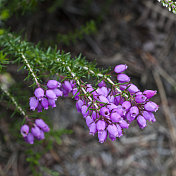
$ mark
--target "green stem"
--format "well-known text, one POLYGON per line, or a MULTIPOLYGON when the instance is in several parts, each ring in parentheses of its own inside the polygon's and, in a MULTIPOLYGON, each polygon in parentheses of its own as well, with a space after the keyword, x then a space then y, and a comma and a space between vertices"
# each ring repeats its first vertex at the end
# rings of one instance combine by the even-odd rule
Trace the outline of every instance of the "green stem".
POLYGON ((3 89, 1 85, 0 88, 6 95, 6 96, 10 98, 13 103, 16 107, 19 112, 27 119, 28 118, 26 114, 22 108, 17 102, 13 96, 4 88, 3 89))
POLYGON ((23 59, 25 63, 32 75, 38 87, 40 87, 40 85, 38 81, 37 76, 35 74, 28 61, 24 55, 25 54, 21 54, 23 59))
MULTIPOLYGON (((86 90, 82 87, 80 82, 78 78, 76 77, 75 73, 72 72, 69 66, 67 66, 67 69, 70 73, 75 81, 76 81, 77 85, 81 87, 81 89, 86 96, 87 94, 86 90)), ((94 105, 96 109, 98 109, 98 105, 94 102, 93 101, 91 97, 89 95, 88 98, 94 105)))

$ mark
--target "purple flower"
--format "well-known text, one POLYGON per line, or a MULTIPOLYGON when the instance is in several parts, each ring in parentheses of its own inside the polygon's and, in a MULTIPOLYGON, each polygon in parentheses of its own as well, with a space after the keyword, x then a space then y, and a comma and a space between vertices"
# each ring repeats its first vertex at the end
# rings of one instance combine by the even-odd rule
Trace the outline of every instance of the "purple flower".
POLYGON ((103 131, 105 129, 106 125, 105 121, 101 120, 98 120, 97 124, 96 122, 96 127, 99 132, 103 131))
POLYGON ((29 131, 29 126, 25 124, 21 127, 21 131, 20 129, 21 133, 21 134, 24 138, 25 137, 28 135, 29 131))
POLYGON ((153 111, 156 112, 157 111, 159 106, 155 103, 151 101, 147 102, 144 106, 145 110, 153 112, 153 111))
POLYGON ((41 119, 37 119, 36 118, 35 123, 38 127, 42 129, 42 131, 47 132, 51 131, 50 130, 50 129, 46 123, 41 119))
POLYGON ((37 127, 35 124, 35 126, 31 128, 31 132, 33 135, 33 136, 37 138, 40 137, 40 131, 42 131, 38 128, 40 127, 37 127))
POLYGON ((109 133, 109 138, 113 141, 115 141, 116 140, 116 136, 113 135, 109 133))
POLYGON ((41 104, 43 107, 43 108, 47 110, 48 108, 48 100, 46 98, 42 98, 41 104))
POLYGON ((37 108, 38 112, 42 112, 43 107, 42 107, 41 103, 38 103, 38 104, 37 108))
POLYGON ((56 107, 55 99, 48 99, 48 102, 49 106, 53 107, 52 108, 56 107))
POLYGON ((37 97, 40 101, 42 97, 43 99, 44 94, 44 90, 42 88, 38 88, 36 89, 35 89, 34 93, 36 97, 37 97))
POLYGON ((130 80, 130 78, 125 74, 121 74, 117 75, 117 80, 122 83, 129 82, 130 80))
POLYGON ((78 100, 76 103, 76 107, 78 112, 81 112, 81 108, 83 105, 84 104, 82 100, 78 100))
POLYGON ((147 111, 143 111, 142 113, 143 117, 147 120, 152 121, 152 114, 151 116, 152 113, 147 111))
POLYGON ((89 127, 89 134, 93 135, 94 136, 97 131, 95 122, 93 122, 89 127))
POLYGON ((111 112, 110 118, 112 122, 119 122, 121 118, 120 114, 119 114, 116 112, 112 113, 111 112))
POLYGON ((130 114, 132 117, 136 117, 139 113, 139 110, 137 106, 134 106, 130 108, 130 114))
MULTIPOLYGON (((107 103, 109 103, 108 99, 104 96, 102 95, 100 96, 99 97, 100 102, 107 103)), ((103 105, 104 105, 104 104, 103 103, 103 105)))
POLYGON ((126 118, 129 123, 130 123, 134 120, 136 116, 132 117, 129 111, 126 115, 126 118))
POLYGON ((53 90, 46 90, 46 97, 50 99, 56 99, 56 95, 53 90))
POLYGON ((124 134, 122 134, 122 129, 120 125, 118 124, 116 124, 116 125, 118 132, 118 137, 120 137, 124 134))
POLYGON ((119 122, 120 127, 123 128, 128 128, 129 126, 129 125, 125 120, 121 119, 119 122))
POLYGON ((151 115, 151 120, 152 122, 156 122, 156 120, 154 114, 151 112, 148 113, 151 115))
POLYGON ((142 129, 147 126, 145 118, 143 116, 139 115, 137 118, 137 122, 140 128, 142 129))
POLYGON ((59 89, 53 89, 53 91, 56 95, 56 97, 63 96, 63 92, 59 89))
POLYGON ((110 134, 116 137, 118 136, 118 130, 115 124, 111 124, 113 125, 108 125, 107 129, 109 133, 110 134))
POLYGON ((63 85, 62 85, 64 89, 68 91, 69 92, 73 91, 72 90, 72 86, 70 82, 68 81, 64 81, 63 85))
POLYGON ((135 84, 130 84, 130 85, 127 90, 131 93, 132 93, 132 94, 137 92, 140 91, 137 87, 138 86, 133 85, 135 84))
POLYGON ((136 103, 144 103, 146 101, 147 97, 143 95, 137 95, 135 98, 136 103))
POLYGON ((81 108, 81 112, 84 118, 87 116, 88 116, 89 112, 87 105, 83 105, 81 108))
POLYGON ((39 102, 35 97, 31 97, 30 100, 29 104, 30 106, 30 110, 34 110, 33 111, 37 108, 39 102))
POLYGON ((106 141, 107 136, 107 132, 108 131, 104 130, 100 132, 98 132, 98 138, 100 143, 102 143, 106 141))
POLYGON ((104 107, 103 106, 100 110, 100 114, 105 117, 108 118, 109 118, 110 113, 108 108, 104 107))
POLYGON ((56 89, 58 86, 58 81, 54 80, 49 80, 47 84, 47 87, 50 89, 56 89))
POLYGON ((87 116, 86 119, 86 123, 89 128, 90 126, 94 121, 90 116, 87 116))
POLYGON ((121 73, 125 71, 128 67, 126 64, 119 64, 121 65, 117 65, 114 70, 114 72, 119 73, 121 73))
POLYGON ((34 144, 34 137, 32 133, 29 133, 26 138, 25 138, 27 143, 32 144, 34 144))
POLYGON ((124 111, 121 105, 119 105, 114 109, 112 110, 113 114, 115 112, 121 115, 122 117, 124 115, 124 111))
POLYGON ((93 120, 95 120, 99 118, 99 113, 98 113, 94 111, 93 110, 92 115, 93 120))
POLYGON ((156 96, 157 91, 155 90, 146 90, 142 93, 149 99, 152 98, 155 94, 156 96))
POLYGON ((74 100, 79 100, 79 97, 80 93, 79 93, 77 88, 74 88, 73 91, 73 96, 76 96, 74 98, 76 99, 74 100), (77 95, 75 95, 75 94, 76 94, 77 95))
POLYGON ((107 107, 110 111, 117 108, 117 106, 115 104, 111 103, 110 102, 107 106, 107 107))
POLYGON ((38 139, 36 140, 41 140, 45 139, 45 136, 43 131, 41 129, 40 131, 40 136, 36 138, 38 139))
POLYGON ((98 86, 101 88, 102 87, 106 87, 106 84, 103 79, 99 84, 98 82, 98 86))
POLYGON ((129 110, 130 106, 131 108, 131 103, 128 101, 126 101, 122 103, 122 109, 126 111, 129 110))

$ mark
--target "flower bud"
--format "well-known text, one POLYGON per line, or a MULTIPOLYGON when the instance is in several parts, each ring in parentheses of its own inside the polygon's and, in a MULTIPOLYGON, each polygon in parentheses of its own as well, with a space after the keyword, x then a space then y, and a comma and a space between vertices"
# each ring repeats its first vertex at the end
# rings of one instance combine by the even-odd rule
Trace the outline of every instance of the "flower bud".
POLYGON ((117 80, 122 83, 129 82, 130 80, 130 78, 125 74, 121 74, 117 75, 117 80))
POLYGON ((55 99, 48 99, 48 102, 49 106, 53 107, 52 108, 56 107, 55 99))
POLYGON ((41 104, 43 107, 43 108, 47 110, 48 108, 48 100, 46 98, 42 98, 41 104))
POLYGON ((40 135, 40 131, 39 126, 38 128, 35 124, 35 126, 31 128, 31 133, 32 133, 34 137, 38 138, 40 135))
POLYGON ((100 143, 106 142, 105 141, 107 137, 107 132, 108 131, 104 130, 100 132, 98 132, 98 138, 100 143))
POLYGON ((93 122, 89 127, 89 134, 93 135, 94 136, 97 131, 95 122, 93 122))
POLYGON ((120 125, 118 124, 116 124, 117 129, 118 133, 118 137, 120 137, 124 134, 122 134, 122 129, 120 125))
POLYGON ((56 99, 56 95, 53 90, 46 90, 46 97, 50 99, 56 99))
POLYGON ((34 137, 32 133, 29 133, 26 138, 26 142, 30 144, 34 144, 34 137))
POLYGON ((35 97, 31 97, 30 100, 29 104, 30 106, 30 110, 34 111, 37 107, 39 102, 35 97))
POLYGON ((56 97, 63 96, 63 92, 59 89, 53 89, 53 91, 56 95, 56 97))
POLYGON ((22 126, 20 132, 21 130, 21 134, 23 137, 27 137, 27 136, 29 132, 29 126, 25 124, 22 126))
POLYGON ((98 131, 103 131, 105 129, 106 125, 105 121, 101 120, 98 120, 97 124, 96 122, 96 127, 98 131))
POLYGON ((137 122, 140 128, 142 129, 147 126, 145 118, 143 116, 139 115, 137 118, 137 122))
POLYGON ((132 94, 137 92, 140 91, 137 87, 138 86, 133 85, 135 84, 130 84, 130 85, 127 90, 131 93, 132 93, 132 94))
POLYGON ((136 103, 144 103, 146 101, 147 97, 143 95, 137 95, 135 98, 136 103))
POLYGON ((155 113, 157 111, 159 106, 155 103, 151 101, 147 102, 144 106, 145 110, 152 112, 154 111, 155 113))
POLYGON ((116 113, 118 112, 113 112, 112 114, 111 112, 110 118, 112 121, 113 122, 119 122, 121 118, 120 114, 116 113))
POLYGON ((87 105, 83 105, 81 108, 81 112, 84 118, 88 116, 89 112, 87 105))
POLYGON ((106 87, 106 84, 103 79, 99 84, 98 82, 98 87, 102 88, 100 87, 106 87))
POLYGON ((54 80, 49 80, 47 84, 47 87, 50 89, 56 89, 58 86, 58 81, 54 80))
POLYGON ((42 88, 39 88, 35 89, 34 93, 36 97, 40 100, 41 100, 41 99, 44 95, 44 90, 42 88))
POLYGON ((152 98, 155 94, 156 96, 157 91, 155 90, 146 90, 142 93, 149 99, 152 98))
POLYGON ((108 108, 104 107, 103 106, 100 110, 100 114, 105 117, 108 118, 109 118, 110 113, 108 108))
POLYGON ((125 120, 121 119, 119 122, 120 127, 123 128, 128 128, 129 126, 129 125, 125 120))
POLYGON ((82 100, 78 100, 76 103, 76 107, 78 112, 81 112, 81 108, 83 105, 84 104, 82 100))
POLYGON ((125 71, 128 67, 126 64, 119 64, 121 65, 117 65, 114 70, 114 72, 119 73, 121 73, 125 71))
POLYGON ((112 124, 113 125, 108 125, 107 129, 109 133, 110 134, 116 137, 118 136, 118 131, 116 125, 112 124))
POLYGON ((130 114, 132 117, 136 117, 139 113, 139 110, 137 106, 134 106, 130 108, 130 114))
POLYGON ((122 109, 126 111, 131 107, 131 103, 128 101, 126 101, 122 103, 122 109))
POLYGON ((86 119, 86 123, 89 128, 90 126, 94 121, 90 116, 87 116, 86 119))
POLYGON ((37 119, 36 118, 35 123, 38 127, 42 129, 42 131, 47 132, 51 131, 50 130, 50 129, 46 123, 41 119, 37 119))

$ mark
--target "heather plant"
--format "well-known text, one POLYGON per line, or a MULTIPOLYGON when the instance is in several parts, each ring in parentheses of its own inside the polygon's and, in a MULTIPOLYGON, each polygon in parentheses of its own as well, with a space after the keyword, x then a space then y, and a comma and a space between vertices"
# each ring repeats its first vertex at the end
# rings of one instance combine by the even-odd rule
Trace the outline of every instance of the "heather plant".
MULTIPOLYGON (((106 141, 107 135, 113 141, 120 137, 124 134, 124 130, 130 127, 130 124, 134 121, 136 121, 141 129, 147 126, 147 121, 155 122, 156 120, 153 113, 158 110, 158 105, 150 100, 156 93, 156 91, 150 90, 141 91, 131 82, 131 78, 123 72, 127 69, 127 65, 121 64, 116 66, 114 69, 116 75, 116 81, 112 81, 112 77, 109 73, 109 70, 100 70, 93 64, 86 61, 81 55, 75 58, 71 58, 71 54, 58 51, 60 50, 48 48, 46 51, 39 48, 39 46, 35 46, 30 43, 25 41, 11 33, 4 31, 4 34, 0 36, 0 44, 2 47, 2 51, 8 55, 9 60, 13 63, 23 64, 21 68, 28 70, 28 75, 26 79, 33 78, 34 95, 29 100, 29 104, 30 110, 41 112, 48 109, 49 107, 54 108, 56 107, 56 102, 61 97, 65 97, 71 94, 76 101, 76 107, 79 113, 80 111, 85 119, 91 135, 98 133, 99 142, 102 143, 106 141), (57 75, 57 80, 51 79, 46 83, 43 83, 42 79, 48 71, 48 76, 52 76, 57 75), (91 84, 82 80, 91 77, 95 78, 93 84, 91 84)), ((18 111, 22 114, 25 119, 24 123, 21 128, 21 134, 26 142, 33 145, 35 140, 41 140, 45 139, 45 133, 50 132, 50 128, 41 118, 29 118, 21 107, 2 85, 1 86, 2 91, 12 100, 18 111)))
MULTIPOLYGON (((27 41, 9 30, 5 29, 4 21, 8 19, 14 12, 23 7, 26 7, 25 12, 31 8, 34 9, 37 5, 38 1, 21 1, 17 3, 17 1, 12 1, 7 5, 7 1, 0 1, 1 5, 1 9, 0 18, 1 22, 0 37, 0 45, 1 49, 0 54, 0 69, 1 73, 0 82, 0 89, 2 94, 10 100, 12 104, 14 104, 18 113, 20 113, 23 118, 21 122, 21 128, 18 130, 25 142, 32 145, 37 141, 45 140, 46 136, 51 134, 52 128, 40 115, 35 115, 56 107, 57 101, 71 95, 74 100, 77 111, 81 113, 89 129, 90 136, 97 134, 99 142, 101 143, 105 142, 107 138, 114 141, 124 135, 126 130, 131 127, 131 123, 137 123, 140 129, 146 128, 148 122, 155 122, 156 120, 154 114, 158 109, 158 105, 154 102, 150 100, 157 92, 154 90, 140 90, 137 86, 132 83, 132 80, 125 72, 129 66, 122 64, 115 66, 113 74, 111 73, 111 68, 105 69, 98 68, 95 63, 88 62, 81 54, 73 58, 70 53, 65 53, 64 51, 60 51, 57 47, 53 48, 49 47, 44 50, 40 44, 35 45, 27 41), (25 80, 33 90, 33 94, 23 103, 26 105, 21 105, 18 101, 18 96, 16 97, 8 91, 12 85, 7 83, 3 78, 2 75, 7 73, 7 66, 17 64, 20 66, 20 70, 27 70, 27 75, 25 80), (18 4, 16 9, 11 10, 15 3, 18 4)), ((94 21, 90 21, 86 26, 82 26, 79 30, 66 36, 60 36, 59 39, 67 44, 71 41, 74 42, 78 39, 82 38, 85 34, 89 34, 96 31, 96 27, 94 21)), ((175 3, 171 1, 160 1, 166 6, 175 13, 175 3)))
MULTIPOLYGON (((45 112, 50 109, 56 108, 57 102, 69 96, 75 101, 75 107, 82 116, 89 130, 89 135, 97 136, 99 143, 104 143, 107 139, 113 141, 122 137, 131 125, 136 123, 140 129, 144 129, 147 125, 156 121, 154 114, 158 109, 158 105, 150 99, 158 92, 155 90, 140 90, 137 86, 133 84, 133 79, 129 77, 126 73, 128 66, 122 63, 112 68, 103 69, 98 67, 95 62, 89 62, 81 54, 72 58, 71 54, 58 49, 57 47, 51 47, 43 48, 43 44, 34 44, 18 34, 12 32, 6 27, 6 21, 15 13, 25 13, 35 11, 41 1, 23 1, 16 0, 12 1, 0 1, 0 83, 1 103, 4 99, 15 106, 14 112, 21 115, 20 126, 15 126, 17 129, 21 143, 28 147, 26 151, 28 156, 26 160, 29 164, 32 170, 34 175, 37 175, 36 166, 45 172, 51 175, 58 175, 44 167, 39 166, 39 159, 49 150, 53 147, 53 142, 60 144, 61 140, 60 136, 63 134, 69 134, 73 131, 64 129, 53 130, 51 121, 46 116, 45 112), (27 87, 19 88, 20 95, 16 91, 13 79, 8 75, 8 67, 14 65, 18 65, 18 71, 25 73, 25 78, 23 84, 27 87), (35 146, 39 147, 42 145, 46 145, 37 153, 33 150, 35 146), (32 94, 28 92, 24 99, 22 98, 25 93, 25 89, 31 90, 32 94), (13 8, 15 3, 17 8, 13 8)), ((73 43, 87 35, 97 32, 96 20, 91 20, 78 29, 65 35, 57 35, 56 40, 67 45, 73 43)), ((48 8, 50 13, 58 7, 63 6, 63 1, 54 1, 52 6, 48 8)))

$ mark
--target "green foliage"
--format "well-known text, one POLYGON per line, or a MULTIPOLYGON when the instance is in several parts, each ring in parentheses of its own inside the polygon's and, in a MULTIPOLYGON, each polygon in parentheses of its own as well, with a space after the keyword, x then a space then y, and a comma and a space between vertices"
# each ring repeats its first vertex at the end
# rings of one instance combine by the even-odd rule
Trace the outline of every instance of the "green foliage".
POLYGON ((26 69, 29 71, 26 79, 34 78, 34 77, 32 73, 22 56, 23 54, 24 56, 28 62, 34 74, 38 76, 37 78, 40 83, 41 80, 43 76, 44 78, 46 73, 49 73, 50 77, 52 74, 52 76, 56 74, 63 75, 69 78, 72 78, 72 76, 68 70, 67 67, 69 66, 71 69, 76 75, 76 77, 81 78, 86 78, 90 74, 92 73, 88 71, 91 70, 96 74, 91 75, 98 80, 100 76, 99 75, 100 73, 103 74, 107 72, 109 70, 101 70, 97 68, 95 63, 89 63, 89 62, 85 60, 85 58, 80 55, 79 56, 75 58, 71 58, 71 57, 70 53, 68 53, 60 52, 57 48, 53 49, 50 48, 46 49, 41 49, 39 45, 35 46, 28 42, 24 41, 22 41, 20 37, 6 32, 2 35, 0 35, 0 46, 3 47, 3 52, 7 54, 12 63, 22 63, 22 69, 26 69), (85 71, 84 67, 88 67, 87 71, 86 69, 85 71))
POLYGON ((86 23, 86 24, 81 26, 80 28, 75 30, 74 32, 70 32, 67 34, 58 34, 57 37, 59 43, 62 43, 66 45, 71 45, 69 44, 74 43, 74 45, 79 38, 79 40, 83 39, 84 36, 87 35, 93 34, 97 32, 97 30, 96 26, 95 21, 92 20, 86 23))
POLYGON ((2 52, 4 51, 0 51, 0 72, 1 74, 2 70, 5 66, 6 65, 9 63, 7 57, 5 56, 7 55, 2 52))

